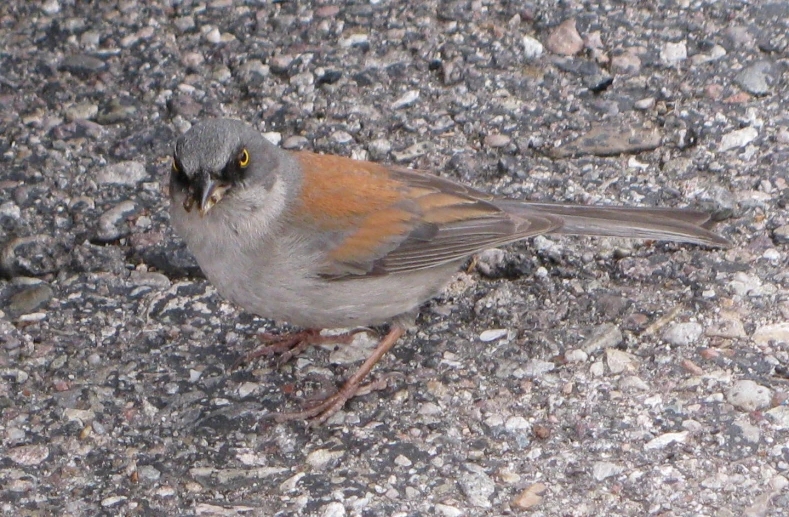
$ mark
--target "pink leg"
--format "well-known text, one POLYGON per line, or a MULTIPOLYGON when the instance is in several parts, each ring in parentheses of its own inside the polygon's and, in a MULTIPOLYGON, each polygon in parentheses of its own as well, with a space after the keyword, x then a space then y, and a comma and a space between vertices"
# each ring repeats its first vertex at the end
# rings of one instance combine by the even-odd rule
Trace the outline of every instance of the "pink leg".
POLYGON ((381 358, 390 350, 405 331, 402 327, 393 326, 371 354, 354 374, 349 378, 338 392, 328 397, 314 407, 303 411, 273 415, 278 422, 297 420, 308 420, 308 426, 318 426, 326 422, 330 417, 341 409, 347 401, 353 397, 360 389, 362 382, 381 358))

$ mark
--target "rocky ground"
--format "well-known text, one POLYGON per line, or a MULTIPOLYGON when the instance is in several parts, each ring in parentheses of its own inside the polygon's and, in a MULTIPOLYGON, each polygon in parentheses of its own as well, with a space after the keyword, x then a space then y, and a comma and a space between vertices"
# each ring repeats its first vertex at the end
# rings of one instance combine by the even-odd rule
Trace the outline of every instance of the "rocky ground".
POLYGON ((5 515, 137 515, 494 516, 526 513, 543 516, 780 516, 789 508, 789 225, 786 163, 789 159, 789 3, 689 0, 570 2, 364 0, 344 3, 248 0, 83 2, 7 0, 0 5, 0 425, 0 507, 5 515), (365 353, 365 346, 316 348, 281 368, 263 360, 233 370, 232 364, 275 324, 245 313, 219 298, 168 226, 166 185, 173 140, 198 119, 220 115, 249 120, 283 147, 339 154, 422 168, 497 193, 523 199, 658 206, 692 206, 711 212, 732 248, 551 236, 484 253, 421 311, 417 327, 374 371, 387 387, 355 399, 324 428, 309 430, 299 423, 277 424, 265 417, 332 389, 365 353))

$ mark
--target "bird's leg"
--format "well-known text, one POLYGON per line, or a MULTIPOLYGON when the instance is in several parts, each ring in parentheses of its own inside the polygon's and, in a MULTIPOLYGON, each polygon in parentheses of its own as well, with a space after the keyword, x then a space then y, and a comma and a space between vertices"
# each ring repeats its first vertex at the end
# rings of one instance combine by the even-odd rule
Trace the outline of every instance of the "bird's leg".
POLYGON ((406 330, 400 326, 393 326, 380 342, 371 354, 359 368, 344 384, 337 393, 328 397, 317 405, 304 411, 278 414, 273 417, 279 422, 295 420, 308 420, 308 426, 317 426, 324 423, 344 406, 344 404, 356 394, 362 386, 362 382, 381 358, 390 350, 406 330))
POLYGON ((329 343, 336 343, 349 344, 352 340, 354 335, 365 329, 355 329, 338 335, 320 335, 320 329, 310 329, 302 331, 286 333, 281 335, 265 333, 259 335, 263 345, 252 352, 238 359, 231 368, 234 369, 245 363, 248 363, 260 357, 277 355, 277 364, 282 365, 300 354, 309 347, 329 343))

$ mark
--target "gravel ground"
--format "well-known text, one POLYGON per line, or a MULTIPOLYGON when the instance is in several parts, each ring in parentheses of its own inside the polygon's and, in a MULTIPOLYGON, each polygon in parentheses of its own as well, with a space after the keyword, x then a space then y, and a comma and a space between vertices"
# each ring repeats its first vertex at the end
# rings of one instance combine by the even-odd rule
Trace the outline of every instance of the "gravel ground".
POLYGON ((568 2, 495 0, 310 2, 161 1, 94 2, 5 0, 0 7, 0 467, 0 506, 4 515, 133 515, 498 516, 780 516, 789 508, 789 228, 787 171, 789 145, 789 2, 702 0, 568 2), (301 148, 423 168, 504 195, 533 200, 699 207, 714 214, 718 231, 734 242, 730 250, 608 239, 542 237, 483 254, 421 311, 417 327, 374 372, 387 386, 355 399, 325 427, 313 430, 260 418, 331 390, 365 353, 365 345, 314 349, 282 368, 263 360, 234 370, 231 365, 276 324, 247 314, 219 298, 168 226, 166 183, 173 140, 199 118, 222 115, 247 119, 285 148, 301 148))

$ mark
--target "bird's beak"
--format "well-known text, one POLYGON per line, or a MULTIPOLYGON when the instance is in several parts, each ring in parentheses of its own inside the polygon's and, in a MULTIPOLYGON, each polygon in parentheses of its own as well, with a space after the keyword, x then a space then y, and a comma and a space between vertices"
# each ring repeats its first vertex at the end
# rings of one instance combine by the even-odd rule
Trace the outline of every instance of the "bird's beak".
POLYGON ((198 211, 201 217, 205 216, 211 208, 219 202, 223 197, 229 186, 228 184, 212 179, 209 175, 205 175, 202 179, 199 200, 198 211))

